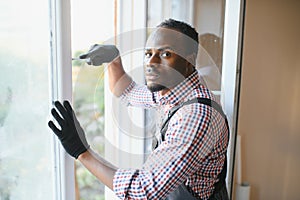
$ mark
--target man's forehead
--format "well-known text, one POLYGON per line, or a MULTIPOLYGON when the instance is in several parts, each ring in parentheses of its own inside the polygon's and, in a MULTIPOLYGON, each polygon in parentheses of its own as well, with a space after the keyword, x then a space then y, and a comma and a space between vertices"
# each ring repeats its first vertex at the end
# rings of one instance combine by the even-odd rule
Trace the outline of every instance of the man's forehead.
POLYGON ((147 49, 152 48, 160 49, 163 48, 169 48, 175 51, 176 50, 182 49, 183 45, 182 41, 181 41, 184 35, 180 32, 172 29, 160 27, 155 29, 154 29, 147 40, 145 48, 147 49))
POLYGON ((177 30, 171 28, 159 27, 158 27, 154 29, 153 30, 150 35, 151 38, 151 36, 162 35, 167 35, 171 37, 180 37, 182 35, 186 35, 177 30))
POLYGON ((170 41, 166 39, 172 39, 170 40, 176 39, 180 39, 184 34, 176 30, 167 28, 159 27, 153 30, 149 36, 147 42, 152 42, 154 40, 160 39, 160 38, 168 41, 170 41))

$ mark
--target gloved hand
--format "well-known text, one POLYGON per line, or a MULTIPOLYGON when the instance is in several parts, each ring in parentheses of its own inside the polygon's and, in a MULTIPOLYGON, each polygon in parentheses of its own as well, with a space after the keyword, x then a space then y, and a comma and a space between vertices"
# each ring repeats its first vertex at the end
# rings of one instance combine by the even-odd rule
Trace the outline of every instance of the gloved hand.
POLYGON ((108 63, 112 61, 117 57, 119 56, 119 51, 116 47, 115 45, 103 45, 95 44, 90 48, 88 52, 79 56, 80 59, 87 59, 86 63, 87 62, 90 65, 98 66, 103 64, 104 63, 108 63))
POLYGON ((83 153, 89 149, 89 146, 86 140, 85 134, 77 119, 73 110, 69 102, 64 100, 63 105, 59 102, 57 100, 54 104, 56 108, 51 108, 51 113, 60 126, 61 130, 55 126, 55 124, 51 121, 48 122, 48 125, 59 139, 66 152, 72 156, 77 159, 79 155, 83 153))

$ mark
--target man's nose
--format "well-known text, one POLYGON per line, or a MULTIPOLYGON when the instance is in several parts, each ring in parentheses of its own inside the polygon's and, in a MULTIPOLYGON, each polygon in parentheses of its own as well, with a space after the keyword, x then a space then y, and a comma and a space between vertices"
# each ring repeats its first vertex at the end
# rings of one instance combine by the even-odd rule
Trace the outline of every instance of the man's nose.
POLYGON ((161 60, 160 61, 159 55, 155 54, 154 53, 151 57, 146 60, 146 65, 154 67, 155 65, 160 64, 161 60))

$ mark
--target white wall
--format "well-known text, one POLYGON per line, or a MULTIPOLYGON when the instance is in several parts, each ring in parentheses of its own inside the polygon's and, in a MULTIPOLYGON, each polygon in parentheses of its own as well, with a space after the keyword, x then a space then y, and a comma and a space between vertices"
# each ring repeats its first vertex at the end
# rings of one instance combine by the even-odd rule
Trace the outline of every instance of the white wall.
POLYGON ((300 42, 299 38, 300 34, 300 14, 299 10, 300 6, 300 1, 290 0, 267 0, 263 1, 259 0, 248 0, 246 4, 245 35, 242 74, 241 97, 238 131, 242 136, 243 166, 243 179, 250 182, 251 186, 251 200, 280 199, 299 199, 300 193, 299 187, 300 173, 300 125, 299 121, 300 115, 300 42))

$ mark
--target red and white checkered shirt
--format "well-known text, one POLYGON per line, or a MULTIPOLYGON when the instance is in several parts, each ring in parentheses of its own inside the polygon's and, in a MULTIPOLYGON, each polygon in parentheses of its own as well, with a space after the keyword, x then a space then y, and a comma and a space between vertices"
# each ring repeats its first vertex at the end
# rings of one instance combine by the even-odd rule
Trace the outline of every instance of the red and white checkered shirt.
MULTIPOLYGON (((169 193, 177 188, 180 184, 184 183, 191 189, 202 199, 208 199, 214 189, 214 183, 218 180, 217 176, 221 172, 225 159, 226 150, 228 145, 228 132, 225 120, 218 111, 209 106, 198 103, 193 103, 182 107, 171 118, 165 135, 165 139, 149 156, 141 169, 118 169, 114 176, 113 187, 115 194, 121 199, 125 199, 126 193, 128 199, 164 199, 169 193), (129 184, 132 179, 131 187, 129 189, 129 184)), ((126 90, 121 97, 128 105, 137 106, 141 106, 147 108, 163 108, 166 113, 173 107, 190 99, 201 97, 216 100, 214 96, 205 86, 200 83, 199 77, 197 72, 195 72, 178 85, 170 92, 162 97, 157 93, 152 93, 144 86, 140 86, 133 82, 126 90)))

